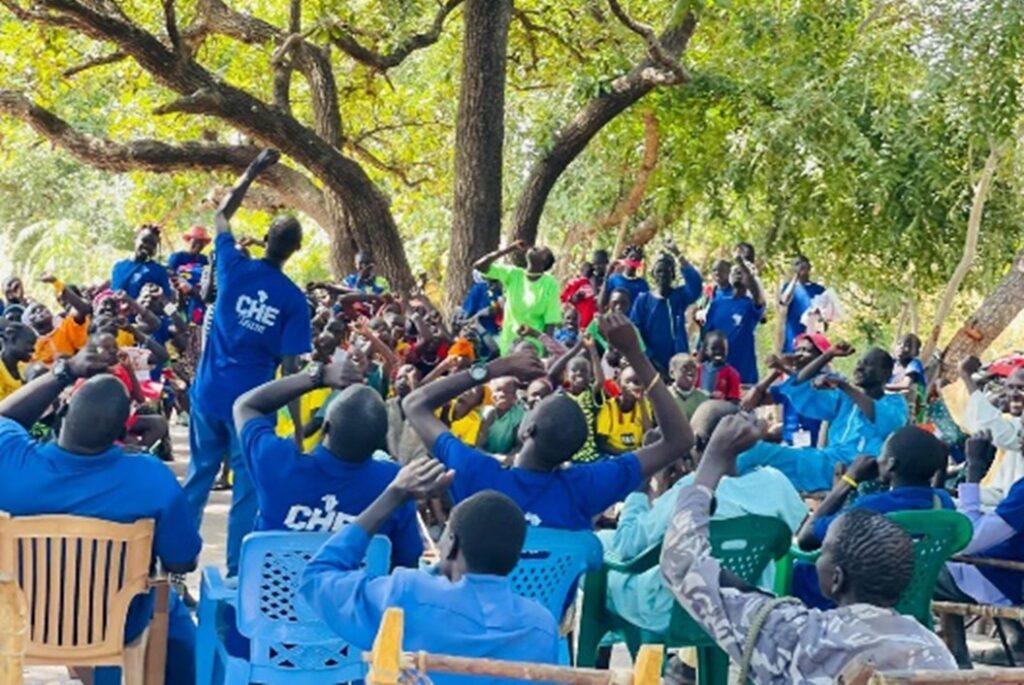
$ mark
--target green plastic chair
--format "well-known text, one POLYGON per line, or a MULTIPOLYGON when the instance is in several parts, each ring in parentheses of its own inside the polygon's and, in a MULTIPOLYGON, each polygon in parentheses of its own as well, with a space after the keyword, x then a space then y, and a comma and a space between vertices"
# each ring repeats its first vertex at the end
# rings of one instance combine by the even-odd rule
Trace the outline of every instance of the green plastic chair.
MULTIPOLYGON (((601 569, 586 575, 577 654, 577 666, 593 668, 602 638, 614 632, 624 640, 634 658, 642 644, 662 644, 667 648, 696 647, 698 655, 698 684, 705 685, 728 683, 729 658, 680 605, 674 604, 668 630, 663 634, 652 632, 630 623, 606 609, 607 572, 614 571, 637 575, 659 564, 661 544, 650 548, 634 559, 625 562, 607 554, 601 569)), ((720 561, 723 567, 750 584, 755 584, 771 560, 784 557, 791 544, 792 533, 785 524, 774 518, 758 516, 744 516, 732 519, 710 522, 710 542, 713 556, 720 561)))
MULTIPOLYGON (((895 608, 899 613, 912 616, 929 629, 933 628, 931 602, 939 573, 949 558, 964 548, 971 540, 973 529, 969 519, 958 512, 947 510, 917 510, 896 512, 885 515, 900 526, 912 537, 915 554, 915 570, 910 584, 904 592, 895 608)), ((804 552, 795 547, 777 567, 776 590, 789 594, 792 590, 792 569, 795 561, 815 562, 820 552, 804 552)))

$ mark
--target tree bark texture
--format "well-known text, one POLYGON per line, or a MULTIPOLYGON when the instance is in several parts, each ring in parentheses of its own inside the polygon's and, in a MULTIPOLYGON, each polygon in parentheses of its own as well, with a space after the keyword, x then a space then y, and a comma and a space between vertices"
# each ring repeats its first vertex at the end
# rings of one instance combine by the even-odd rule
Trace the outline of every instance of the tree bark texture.
POLYGON ((475 260, 497 248, 500 240, 502 201, 502 170, 504 127, 504 102, 508 34, 513 0, 467 0, 464 9, 464 29, 459 107, 456 128, 454 206, 445 293, 445 306, 449 311, 460 303, 471 284, 472 265, 475 260))
POLYGON ((1024 251, 1020 251, 1016 256, 1010 270, 966 322, 954 335, 945 349, 943 378, 949 382, 957 377, 957 366, 960 360, 969 355, 981 355, 1004 330, 1009 326, 1024 307, 1024 251))
MULTIPOLYGON (((662 83, 677 83, 662 70, 653 58, 649 57, 636 65, 627 73, 613 82, 608 90, 589 101, 559 132, 550 148, 533 166, 517 203, 510 231, 510 240, 523 240, 531 244, 536 241, 540 219, 549 194, 561 175, 605 125, 662 83)), ((696 26, 696 17, 688 12, 677 25, 669 27, 660 37, 661 46, 668 55, 676 60, 683 53, 696 26)))

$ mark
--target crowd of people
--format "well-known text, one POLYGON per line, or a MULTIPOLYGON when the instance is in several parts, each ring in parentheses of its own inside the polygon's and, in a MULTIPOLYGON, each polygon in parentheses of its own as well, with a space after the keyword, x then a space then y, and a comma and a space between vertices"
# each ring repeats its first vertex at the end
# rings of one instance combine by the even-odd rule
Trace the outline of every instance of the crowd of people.
MULTIPOLYGON (((253 530, 334 532, 303 574, 301 594, 329 627, 356 646, 368 650, 386 607, 406 608, 406 650, 555 663, 562 618, 514 592, 507 576, 517 564, 528 526, 597 531, 607 550, 626 559, 662 542, 661 566, 641 575, 610 574, 607 608, 653 633, 665 632, 674 603, 682 605, 755 682, 828 682, 852 661, 865 658, 882 669, 953 669, 970 664, 962 632, 942 639, 893 609, 914 573, 912 541, 885 513, 904 510, 958 509, 975 525, 968 552, 1014 561, 1024 558, 1024 459, 1021 452, 1024 368, 986 389, 978 359, 957 360, 970 399, 959 426, 949 417, 934 369, 924 368, 917 336, 905 335, 891 353, 874 347, 860 356, 849 379, 837 370, 854 347, 827 336, 828 289, 811 280, 811 262, 798 255, 787 283, 777 293, 765 290, 749 243, 712 265, 706 278, 669 240, 652 259, 637 245, 613 254, 600 249, 568 280, 554 277, 555 255, 549 248, 516 243, 480 258, 462 308, 446 316, 424 288, 394 293, 366 249, 356 256, 356 271, 337 283, 295 284, 282 269, 303 244, 303 229, 295 217, 277 217, 260 240, 235 236, 229 224, 250 186, 279 156, 267 149, 254 160, 215 213, 212 232, 196 225, 183 235, 186 247, 160 262, 161 227, 141 226, 132 257, 114 264, 108 281, 91 287, 44 276, 62 306, 53 313, 14 278, 5 281, 0 347, 0 509, 16 516, 60 512, 123 522, 155 518, 154 555, 174 574, 193 572, 202 546, 200 526, 211 488, 230 487, 226 571, 237 576, 242 539, 253 530), (777 598, 732 576, 711 556, 708 521, 749 515, 776 517, 820 560, 795 568, 792 598, 777 598), (183 486, 160 460, 173 461, 169 427, 175 419, 189 427, 189 467, 183 486), (393 572, 372 578, 359 568, 372 535, 391 539, 393 572), (757 335, 771 304, 785 320, 780 350, 758 364, 757 335), (436 563, 435 573, 419 570, 425 554, 436 563)), ((939 579, 939 598, 1003 606, 1021 604, 1024 576, 1012 571, 950 563, 939 579)), ((172 595, 167 683, 194 683, 194 601, 182 584, 172 595)), ((149 623, 153 600, 146 594, 132 602, 125 640, 135 640, 149 623)))

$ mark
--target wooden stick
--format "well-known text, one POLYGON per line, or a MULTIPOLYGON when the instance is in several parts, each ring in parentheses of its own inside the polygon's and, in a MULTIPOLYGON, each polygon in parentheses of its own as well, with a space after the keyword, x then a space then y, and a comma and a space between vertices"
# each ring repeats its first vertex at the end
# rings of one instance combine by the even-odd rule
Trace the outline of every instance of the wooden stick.
POLYGON ((1001 669, 997 670, 949 671, 948 672, 908 671, 875 673, 869 681, 869 685, 941 685, 963 683, 989 684, 994 683, 1024 685, 1024 669, 1001 669))
POLYGON ((1019 572, 1024 572, 1024 562, 980 557, 954 555, 950 560, 955 562, 964 563, 976 566, 980 566, 996 568, 1019 572))
POLYGON ((632 676, 628 671, 588 669, 524 662, 504 661, 492 659, 460 657, 430 654, 425 652, 403 653, 401 668, 427 674, 436 673, 461 674, 527 681, 548 681, 578 685, 628 685, 633 682, 632 676))
POLYGON ((23 678, 24 657, 26 646, 26 636, 28 628, 27 609, 24 596, 15 580, 9 576, 4 575, 0 577, 0 685, 21 685, 23 678))
POLYGON ((996 618, 1001 618, 1020 621, 1024 621, 1024 607, 1005 607, 937 601, 933 601, 932 610, 938 614, 949 614, 967 617, 996 618))

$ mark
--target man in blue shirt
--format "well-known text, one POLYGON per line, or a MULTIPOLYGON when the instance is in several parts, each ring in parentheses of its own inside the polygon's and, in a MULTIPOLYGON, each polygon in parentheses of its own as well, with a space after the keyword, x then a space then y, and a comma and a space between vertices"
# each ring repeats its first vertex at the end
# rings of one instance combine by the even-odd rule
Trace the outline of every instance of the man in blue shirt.
MULTIPOLYGON (((277 217, 267 232, 265 257, 258 260, 245 257, 237 246, 228 224, 255 178, 279 159, 277 150, 264 150, 245 172, 219 208, 215 218, 217 297, 213 317, 191 390, 190 437, 191 460, 184 488, 194 520, 199 525, 212 485, 225 455, 229 455, 234 479, 227 535, 227 575, 237 574, 241 540, 253 527, 258 503, 232 420, 232 405, 241 394, 272 379, 279 364, 285 376, 297 371, 297 356, 311 351, 310 312, 303 292, 281 271, 285 262, 301 247, 302 226, 293 217, 277 217)), ((289 406, 300 441, 303 434, 297 402, 289 406)))
POLYGON ((373 255, 367 250, 360 250, 356 256, 356 265, 357 271, 345 277, 342 283, 344 287, 366 294, 381 295, 389 290, 389 285, 386 279, 377 275, 375 271, 375 261, 373 255))
MULTIPOLYGON (((58 359, 51 370, 0 401, 0 504, 0 509, 14 516, 63 514, 98 518, 125 524, 147 518, 155 521, 153 553, 172 574, 194 570, 202 544, 187 509, 183 493, 172 472, 152 456, 125 453, 115 443, 123 434, 131 403, 123 384, 104 372, 117 362, 116 357, 90 343, 73 357, 58 359), (57 441, 42 443, 31 438, 28 431, 66 388, 83 378, 88 378, 69 399, 57 441)), ((195 626, 176 594, 172 592, 166 683, 194 683, 195 626)), ((147 593, 132 599, 125 628, 125 643, 137 640, 152 618, 153 596, 147 593)))
POLYGON ((823 448, 809 447, 801 448, 759 441, 752 449, 741 455, 738 462, 741 472, 763 465, 773 466, 787 475, 801 492, 826 491, 831 487, 835 465, 840 464, 848 465, 860 455, 877 456, 888 436, 908 423, 907 403, 900 396, 884 394, 884 386, 893 369, 893 358, 879 348, 870 349, 858 362, 853 375, 855 386, 842 377, 828 376, 815 377, 836 358, 852 355, 855 351, 848 343, 837 343, 800 371, 795 380, 780 388, 800 415, 829 422, 827 446, 823 448))
POLYGON ((686 327, 686 310, 701 297, 703 282, 700 274, 685 258, 679 257, 685 284, 673 288, 676 275, 676 265, 672 255, 662 253, 656 260, 654 270, 656 290, 641 293, 633 303, 630 318, 637 327, 647 347, 647 353, 659 372, 667 375, 670 358, 675 354, 689 351, 686 327))
POLYGON ((116 292, 123 290, 133 298, 138 298, 144 285, 148 283, 153 283, 160 286, 165 294, 172 292, 166 267, 153 259, 159 248, 160 230, 158 226, 146 224, 142 226, 136 234, 135 253, 132 258, 119 261, 113 267, 111 278, 111 289, 116 292))
POLYGON ((755 384, 758 380, 758 375, 755 345, 755 332, 764 315, 765 301, 759 283, 744 260, 738 257, 729 274, 733 290, 731 294, 718 296, 712 301, 708 309, 703 334, 719 330, 728 340, 728 364, 737 369, 743 384, 755 384))
POLYGON ((601 332, 611 346, 620 351, 632 368, 651 403, 663 437, 635 452, 597 463, 566 465, 585 443, 589 429, 578 402, 563 394, 552 395, 539 402, 524 419, 519 428, 520 448, 512 468, 504 469, 498 460, 460 442, 434 412, 469 389, 495 378, 513 376, 524 383, 547 374, 541 361, 528 353, 498 359, 423 386, 413 391, 402 404, 408 421, 439 460, 457 473, 450 492, 457 503, 483 490, 496 490, 510 496, 523 510, 529 524, 571 530, 591 530, 593 518, 637 488, 642 481, 661 470, 692 447, 693 437, 688 421, 642 349, 633 325, 623 313, 612 313, 601 319, 601 332))
MULTIPOLYGON (((301 373, 275 380, 249 391, 237 400, 234 407, 234 420, 259 501, 255 530, 334 531, 349 523, 381 494, 399 471, 398 463, 373 458, 376 451, 385 449, 388 424, 387 410, 379 393, 362 383, 362 374, 350 360, 328 365, 314 361, 301 373), (342 390, 327 407, 323 428, 324 442, 305 455, 292 439, 278 438, 275 432, 277 410, 305 394, 323 386, 342 390)), ((398 565, 416 567, 423 548, 417 524, 415 504, 411 501, 398 509, 380 531, 391 539, 393 560, 398 565)))
POLYGON ((177 273, 181 267, 192 265, 206 266, 209 262, 208 258, 202 251, 213 241, 204 226, 194 225, 181 236, 188 245, 188 249, 174 252, 168 258, 167 269, 173 273, 177 273))
POLYGON ((646 279, 638 275, 638 271, 643 263, 643 254, 639 247, 631 246, 626 249, 623 262, 623 271, 610 274, 607 278, 604 289, 604 297, 608 298, 615 289, 622 289, 629 293, 631 302, 635 302, 641 294, 649 291, 650 287, 646 279))
POLYGON ((795 258, 793 265, 793 272, 791 280, 782 290, 779 297, 780 304, 786 308, 786 322, 783 352, 788 353, 794 351, 797 337, 806 332, 806 327, 801 321, 802 316, 810 307, 812 299, 825 291, 825 287, 810 280, 811 264, 807 257, 800 255, 795 258))
MULTIPOLYGON (((413 499, 442 491, 451 481, 454 474, 439 463, 424 456, 406 465, 373 504, 327 541, 303 572, 300 593, 331 629, 358 649, 370 650, 386 609, 396 607, 404 610, 403 650, 460 656, 546 663, 557 663, 559 634, 556 620, 538 601, 516 595, 508 576, 518 563, 526 532, 523 513, 510 498, 493 491, 481 492, 454 507, 440 543, 440 576, 413 569, 396 569, 388 576, 371 578, 360 568, 370 540, 395 511, 412 503, 413 499)), ((430 679, 439 685, 469 682, 465 677, 430 674, 430 679)))
POLYGON ((496 316, 499 312, 502 293, 502 288, 500 282, 493 280, 486 279, 478 272, 474 272, 473 276, 474 282, 467 294, 462 306, 463 315, 468 319, 475 318, 486 333, 493 336, 498 334, 500 330, 496 316))

